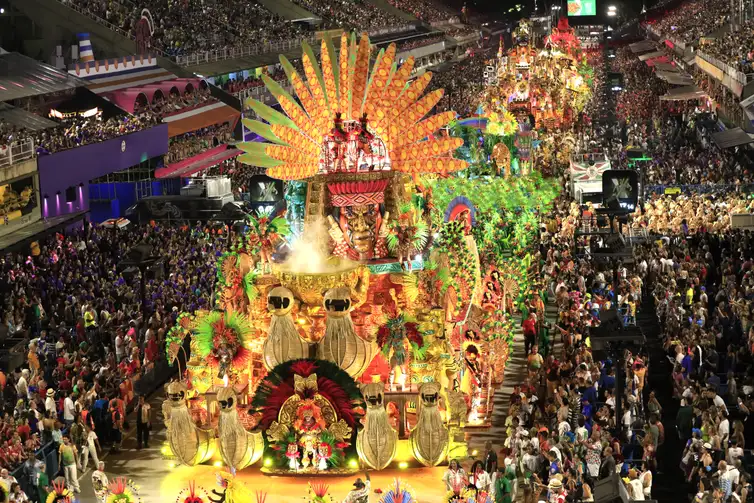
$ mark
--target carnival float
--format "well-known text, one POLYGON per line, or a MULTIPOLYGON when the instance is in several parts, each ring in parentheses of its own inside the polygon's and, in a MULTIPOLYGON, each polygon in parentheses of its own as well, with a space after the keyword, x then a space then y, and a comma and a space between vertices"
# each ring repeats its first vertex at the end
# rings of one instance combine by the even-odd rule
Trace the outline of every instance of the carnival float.
MULTIPOLYGON (((494 173, 485 179, 451 175, 467 169, 470 163, 458 153, 465 140, 451 136, 446 126, 456 117, 452 111, 428 116, 443 94, 442 89, 425 93, 432 72, 413 78, 413 57, 398 65, 393 44, 375 54, 367 36, 342 35, 338 51, 330 40, 322 40, 319 64, 310 45, 303 44, 303 75, 296 71, 285 57, 280 56, 295 96, 265 75, 263 80, 280 105, 282 112, 250 99, 246 104, 256 118, 246 118, 243 125, 265 141, 240 143, 242 162, 266 168, 269 176, 287 181, 286 205, 250 217, 246 230, 218 260, 214 310, 181 315, 165 339, 168 359, 178 365, 180 378, 168 384, 163 409, 168 432, 162 455, 176 464, 193 465, 219 460, 232 472, 256 465, 266 474, 315 476, 352 474, 365 468, 379 470, 395 466, 435 466, 449 459, 469 456, 463 431, 489 427, 494 389, 502 382, 518 305, 537 288, 528 248, 538 230, 535 214, 553 200, 558 191, 535 173, 525 177, 505 177, 494 173)), ((405 493, 396 482, 396 495, 405 493)))

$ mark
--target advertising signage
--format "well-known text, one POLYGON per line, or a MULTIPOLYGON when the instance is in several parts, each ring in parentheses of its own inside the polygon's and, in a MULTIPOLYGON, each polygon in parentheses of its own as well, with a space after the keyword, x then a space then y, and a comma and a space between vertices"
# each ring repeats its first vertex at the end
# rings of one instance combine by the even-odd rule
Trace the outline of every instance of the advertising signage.
POLYGON ((567 5, 568 12, 568 16, 574 17, 579 16, 592 16, 596 15, 596 0, 568 0, 567 5))

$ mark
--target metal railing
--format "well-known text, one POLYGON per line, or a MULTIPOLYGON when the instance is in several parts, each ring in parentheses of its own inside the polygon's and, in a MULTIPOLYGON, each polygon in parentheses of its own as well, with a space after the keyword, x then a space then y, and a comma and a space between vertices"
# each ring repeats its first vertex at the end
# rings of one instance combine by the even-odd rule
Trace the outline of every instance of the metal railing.
POLYGON ((648 197, 655 194, 659 195, 666 194, 677 194, 679 193, 688 195, 697 194, 723 194, 732 192, 749 193, 754 189, 754 186, 750 185, 726 184, 669 184, 667 185, 645 185, 643 188, 644 196, 648 197))
MULTIPOLYGON (((264 85, 257 86, 244 89, 234 94, 241 102, 242 104, 245 103, 246 99, 251 98, 255 99, 259 101, 267 102, 266 96, 272 96, 264 85)), ((292 87, 288 82, 287 79, 277 80, 276 82, 281 85, 284 89, 290 93, 294 91, 292 87)))
POLYGON ((203 51, 187 55, 179 55, 174 57, 176 64, 187 67, 218 61, 222 61, 237 58, 274 53, 283 53, 300 47, 303 41, 312 42, 316 39, 314 36, 306 37, 273 42, 266 42, 248 46, 218 49, 207 51, 203 51))
POLYGON ((6 146, 0 146, 0 168, 10 167, 16 163, 30 159, 36 156, 36 152, 33 139, 25 139, 16 141, 6 146))
POLYGON ((581 164, 591 162, 607 162, 608 159, 605 153, 600 152, 592 153, 571 154, 571 162, 581 164))
POLYGON ((694 54, 702 59, 715 66, 740 83, 744 85, 754 80, 754 73, 745 73, 737 70, 726 63, 702 51, 698 51, 694 54))

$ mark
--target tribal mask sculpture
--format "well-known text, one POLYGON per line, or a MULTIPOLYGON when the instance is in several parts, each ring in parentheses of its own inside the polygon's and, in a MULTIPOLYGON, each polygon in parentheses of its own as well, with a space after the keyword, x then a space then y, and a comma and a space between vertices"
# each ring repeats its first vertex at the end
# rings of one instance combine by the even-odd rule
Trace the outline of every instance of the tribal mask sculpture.
POLYGON ((217 397, 220 408, 220 415, 218 423, 220 453, 225 464, 234 470, 240 470, 255 463, 262 457, 264 446, 263 436, 261 432, 250 433, 245 429, 238 416, 237 397, 232 387, 226 387, 219 390, 217 397))
POLYGON ((426 466, 437 466, 445 456, 448 444, 449 435, 438 407, 438 402, 440 398, 440 384, 435 382, 424 383, 420 388, 418 397, 417 424, 411 432, 409 437, 412 450, 416 459, 426 466))
POLYGON ((388 212, 383 213, 384 192, 388 184, 388 179, 381 180, 327 183, 333 208, 333 215, 327 216, 330 227, 330 235, 335 245, 333 252, 335 256, 356 260, 366 260, 386 257, 388 252, 386 243, 388 212))
POLYGON ((356 441, 357 451, 361 460, 371 468, 377 470, 385 469, 392 461, 396 452, 398 435, 389 422, 384 399, 384 384, 380 382, 362 385, 361 389, 366 405, 366 414, 363 429, 359 431, 356 441))
POLYGON ((267 306, 271 316, 267 339, 265 340, 263 348, 264 362, 265 366, 269 370, 286 361, 309 357, 309 345, 299 335, 292 316, 292 311, 295 299, 290 289, 280 286, 272 289, 268 294, 268 301, 267 306))
POLYGON ((352 302, 350 289, 346 287, 336 287, 327 291, 324 297, 324 307, 327 313, 324 338, 320 343, 319 350, 321 357, 336 364, 350 375, 355 378, 361 375, 371 362, 376 352, 376 345, 372 342, 366 341, 357 335, 351 317, 352 302))
POLYGON ((163 403, 163 412, 166 424, 168 426, 167 437, 173 455, 183 464, 191 466, 207 461, 214 454, 215 446, 211 431, 198 428, 193 421, 186 401, 187 395, 187 386, 181 382, 171 382, 167 388, 168 399, 163 403))

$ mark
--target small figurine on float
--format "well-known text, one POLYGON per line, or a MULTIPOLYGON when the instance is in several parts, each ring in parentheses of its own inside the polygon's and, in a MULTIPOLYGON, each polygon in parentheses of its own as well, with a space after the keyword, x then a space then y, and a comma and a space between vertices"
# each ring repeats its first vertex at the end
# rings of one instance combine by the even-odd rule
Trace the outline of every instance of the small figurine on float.
POLYGON ((323 471, 327 470, 328 466, 328 461, 332 455, 332 448, 328 443, 324 442, 320 442, 317 448, 317 452, 316 457, 318 461, 317 468, 318 470, 323 471))
POLYGON ((186 385, 181 382, 173 381, 167 387, 168 398, 163 402, 163 413, 168 426, 167 437, 171 450, 180 463, 190 466, 207 461, 214 454, 215 444, 211 431, 198 428, 193 421, 187 404, 188 392, 186 385))
POLYGON ((288 459, 288 466, 291 471, 298 471, 300 466, 299 461, 301 454, 297 443, 292 442, 288 444, 286 452, 286 456, 288 459))
POLYGON ((358 378, 366 369, 376 353, 376 347, 373 341, 367 341, 357 335, 351 315, 353 307, 350 288, 346 287, 337 287, 329 290, 325 293, 323 304, 327 314, 325 329, 325 335, 319 346, 320 357, 334 363, 354 378, 358 378))

